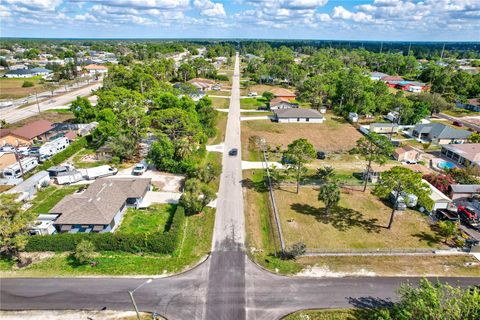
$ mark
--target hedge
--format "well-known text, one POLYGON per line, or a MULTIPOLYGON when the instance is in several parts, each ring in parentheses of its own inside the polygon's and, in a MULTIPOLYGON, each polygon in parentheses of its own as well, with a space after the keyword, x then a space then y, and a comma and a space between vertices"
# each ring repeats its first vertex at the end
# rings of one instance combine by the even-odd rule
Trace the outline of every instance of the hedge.
POLYGON ((180 241, 185 221, 185 213, 183 207, 177 206, 169 231, 159 234, 138 234, 106 233, 63 233, 51 235, 37 235, 28 237, 28 241, 25 248, 26 252, 51 251, 59 252, 68 251, 74 251, 78 243, 84 240, 90 240, 98 251, 118 251, 135 253, 142 252, 148 252, 166 254, 173 253, 180 241))

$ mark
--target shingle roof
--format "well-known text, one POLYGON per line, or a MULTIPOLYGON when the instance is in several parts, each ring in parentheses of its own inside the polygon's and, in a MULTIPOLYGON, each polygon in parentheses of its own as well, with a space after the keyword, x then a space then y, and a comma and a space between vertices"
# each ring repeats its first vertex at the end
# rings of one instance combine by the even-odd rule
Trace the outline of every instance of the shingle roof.
POLYGON ((88 187, 88 189, 81 194, 68 195, 50 210, 49 213, 54 213, 61 214, 54 224, 95 224, 102 225, 109 224, 124 204, 127 198, 136 198, 143 197, 151 180, 148 178, 105 178, 97 180, 88 187))
POLYGON ((321 113, 316 110, 310 109, 296 108, 293 108, 289 109, 285 109, 275 110, 274 112, 277 118, 318 118, 322 120, 323 116, 321 113))
POLYGON ((5 73, 5 74, 10 75, 8 74, 17 75, 24 75, 31 74, 35 73, 33 72, 29 69, 17 69, 15 70, 11 70, 5 73))
POLYGON ((53 124, 49 121, 41 119, 27 124, 19 128, 15 129, 10 132, 10 134, 23 138, 30 140, 43 134, 53 129, 53 124))
POLYGON ((285 102, 289 104, 296 105, 296 104, 291 102, 289 99, 282 97, 277 97, 273 99, 272 99, 269 104, 271 106, 277 106, 275 105, 282 103, 280 102, 285 102))
POLYGON ((454 144, 444 145, 442 146, 443 148, 451 151, 472 162, 480 162, 480 143, 468 143, 466 144, 454 144))
POLYGON ((454 184, 450 185, 452 192, 457 193, 480 193, 480 185, 467 185, 457 184, 454 184))
POLYGON ((439 139, 464 139, 468 138, 471 134, 471 132, 466 130, 460 130, 444 124, 442 123, 431 123, 427 124, 420 124, 415 126, 413 130, 420 133, 429 134, 432 138, 439 139))

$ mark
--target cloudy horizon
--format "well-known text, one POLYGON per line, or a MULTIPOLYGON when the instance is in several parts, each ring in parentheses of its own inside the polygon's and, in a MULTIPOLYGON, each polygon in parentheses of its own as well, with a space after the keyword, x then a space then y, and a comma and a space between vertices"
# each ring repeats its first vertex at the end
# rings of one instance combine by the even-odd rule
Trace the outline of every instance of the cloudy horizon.
POLYGON ((229 1, 209 0, 2 0, 0 5, 1 37, 66 38, 118 38, 123 39, 154 38, 173 39, 177 38, 286 39, 307 39, 363 41, 480 41, 480 0, 426 0, 422 1, 402 0, 236 0, 229 1))

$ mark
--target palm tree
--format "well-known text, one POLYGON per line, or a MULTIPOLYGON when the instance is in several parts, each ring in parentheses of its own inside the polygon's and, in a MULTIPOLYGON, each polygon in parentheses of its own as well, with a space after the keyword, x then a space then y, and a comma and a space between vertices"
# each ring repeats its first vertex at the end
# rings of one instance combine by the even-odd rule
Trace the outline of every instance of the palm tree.
POLYGON ((325 206, 325 214, 328 215, 331 208, 337 205, 340 199, 340 191, 338 186, 336 183, 330 182, 331 183, 326 183, 321 186, 318 197, 318 200, 323 202, 325 206))

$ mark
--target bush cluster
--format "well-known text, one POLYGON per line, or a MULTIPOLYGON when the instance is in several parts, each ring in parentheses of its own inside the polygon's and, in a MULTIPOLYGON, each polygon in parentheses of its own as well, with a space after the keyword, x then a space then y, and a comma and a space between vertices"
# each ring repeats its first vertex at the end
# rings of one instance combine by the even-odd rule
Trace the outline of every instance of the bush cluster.
POLYGON ((33 87, 34 85, 35 84, 31 81, 24 81, 22 85, 23 88, 33 87))
POLYGON ((67 251, 74 251, 79 243, 85 240, 89 241, 93 244, 97 251, 118 251, 135 253, 142 252, 148 252, 166 254, 172 253, 175 249, 181 237, 185 220, 185 213, 183 207, 178 206, 172 220, 169 230, 163 233, 149 234, 95 233, 65 233, 50 235, 38 235, 29 237, 25 250, 27 252, 50 251, 60 252, 67 251))

